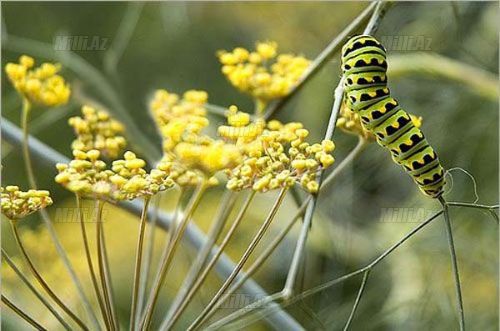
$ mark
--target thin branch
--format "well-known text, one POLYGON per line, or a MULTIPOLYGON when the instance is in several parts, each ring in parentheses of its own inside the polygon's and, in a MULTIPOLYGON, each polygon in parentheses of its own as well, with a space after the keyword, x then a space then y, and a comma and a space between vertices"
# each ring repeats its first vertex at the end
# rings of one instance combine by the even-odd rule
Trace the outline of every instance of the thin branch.
POLYGON ((371 270, 366 270, 364 273, 363 277, 357 296, 354 304, 350 314, 343 330, 345 331, 349 330, 351 323, 353 319, 358 306, 360 302, 362 296, 367 282, 370 271, 371 270))
POLYGON ((38 323, 32 318, 21 310, 20 308, 15 305, 7 298, 2 294, 1 297, 1 301, 9 308, 20 317, 28 323, 33 327, 38 330, 44 331, 48 329, 46 329, 38 323))
POLYGON ((463 331, 465 330, 465 322, 463 304, 462 294, 457 260, 453 236, 449 214, 448 207, 444 199, 440 195, 439 200, 443 207, 444 217, 449 248, 452 268, 452 272, 454 277, 458 312, 459 318, 459 322, 460 330, 463 331))
POLYGON ((30 282, 20 269, 18 268, 2 247, 1 252, 3 258, 6 262, 18 276, 22 281, 40 301, 52 314, 63 326, 67 330, 72 330, 71 328, 60 315, 34 286, 30 282))
POLYGON ((188 327, 188 331, 198 329, 208 316, 217 302, 229 287, 255 249, 274 219, 287 193, 287 188, 282 188, 279 193, 278 197, 275 201, 265 220, 262 224, 238 262, 235 268, 218 291, 213 297, 193 323, 188 327))
POLYGON ((347 39, 369 19, 371 12, 376 8, 376 2, 372 3, 349 24, 343 31, 338 34, 312 62, 299 81, 293 89, 289 93, 289 94, 272 105, 268 108, 264 116, 267 119, 275 115, 285 106, 294 95, 301 90, 308 81, 314 77, 325 64, 327 64, 334 54, 340 50, 347 39))
MULTIPOLYGON (((441 210, 431 216, 409 232, 397 242, 387 249, 370 263, 364 267, 345 275, 327 282, 307 290, 288 299, 281 304, 280 307, 284 308, 306 298, 323 291, 333 286, 371 270, 379 263, 410 238, 433 221, 444 212, 441 210)), ((244 308, 237 311, 217 321, 208 327, 210 330, 219 328, 247 314, 254 314, 247 318, 252 322, 254 322, 265 317, 273 312, 275 308, 271 306, 267 306, 265 310, 261 312, 255 312, 256 308, 272 303, 273 300, 279 299, 283 299, 284 297, 282 292, 278 292, 262 300, 257 303, 253 303, 244 308), (252 316, 258 314, 259 316, 251 318, 252 316)))

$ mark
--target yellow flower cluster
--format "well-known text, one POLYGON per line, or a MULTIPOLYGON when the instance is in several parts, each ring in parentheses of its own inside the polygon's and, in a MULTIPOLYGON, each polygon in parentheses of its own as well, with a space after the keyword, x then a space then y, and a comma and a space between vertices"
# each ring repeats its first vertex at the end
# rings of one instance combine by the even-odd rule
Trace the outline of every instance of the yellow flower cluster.
MULTIPOLYGON (((343 104, 340 110, 339 117, 336 124, 341 130, 349 134, 362 137, 364 139, 369 142, 376 142, 376 137, 370 132, 363 127, 359 114, 353 111, 344 103, 343 104)), ((410 117, 414 125, 418 128, 420 128, 422 123, 422 117, 416 116, 410 113, 410 117)))
POLYGON ((241 155, 239 149, 233 144, 228 144, 221 140, 215 140, 202 133, 203 129, 209 125, 204 106, 208 98, 207 92, 191 90, 184 93, 182 98, 165 90, 157 90, 150 104, 150 110, 161 134, 163 139, 164 156, 162 160, 162 166, 168 168, 170 176, 178 185, 183 186, 197 185, 205 181, 209 184, 216 185, 217 181, 214 176, 218 171, 234 167, 241 161, 241 155))
POLYGON ((60 65, 51 63, 42 63, 39 67, 34 68, 35 63, 34 59, 26 55, 19 57, 19 63, 8 63, 5 68, 5 72, 15 88, 22 96, 32 103, 45 106, 56 106, 66 104, 70 95, 70 87, 65 81, 63 77, 57 74, 60 70, 60 65))
POLYGON ((251 52, 241 47, 235 48, 232 52, 224 51, 219 51, 218 56, 219 60, 222 65, 222 73, 227 77, 231 84, 241 91, 250 95, 264 105, 270 101, 287 95, 290 91, 298 82, 300 78, 311 62, 304 57, 291 54, 277 54, 277 44, 274 42, 262 42, 256 44, 256 50, 251 52))
POLYGON ((101 153, 97 150, 91 150, 87 152, 77 150, 73 150, 74 159, 67 164, 63 163, 55 164, 59 173, 55 176, 55 181, 63 186, 70 191, 81 196, 87 196, 105 199, 109 196, 111 189, 108 179, 111 173, 106 168, 106 163, 99 159, 101 153))
MULTIPOLYGON (((241 146, 244 151, 244 161, 231 170, 226 171, 229 178, 227 188, 233 190, 240 190, 248 188, 261 192, 284 187, 292 187, 297 181, 306 190, 311 193, 316 193, 319 189, 316 177, 318 171, 325 169, 333 164, 334 159, 331 154, 335 147, 333 141, 325 140, 320 144, 310 144, 305 141, 309 133, 301 123, 293 122, 286 125, 274 120, 269 122, 263 132, 253 141, 249 143, 245 140, 241 143, 236 142, 236 146, 241 146)), ((229 116, 243 116, 238 112, 229 116)))
POLYGON ((49 191, 43 190, 30 190, 26 192, 20 191, 18 186, 8 186, 4 188, 0 187, 1 197, 1 211, 8 219, 14 220, 23 218, 39 210, 51 205, 53 203, 49 191))
POLYGON ((113 162, 112 169, 114 173, 109 179, 111 183, 115 185, 116 189, 114 198, 119 200, 126 199, 130 200, 142 196, 151 196, 174 186, 174 182, 169 176, 168 170, 162 163, 156 168, 147 173, 144 168, 146 165, 145 161, 137 157, 133 152, 127 151, 124 156, 124 160, 118 160, 113 162))
POLYGON ((204 91, 192 90, 186 91, 181 99, 177 94, 169 92, 163 89, 159 89, 155 93, 150 105, 150 110, 154 120, 163 138, 163 146, 166 151, 172 151, 178 143, 182 141, 185 135, 198 135, 203 128, 207 127, 209 123, 206 117, 207 112, 204 106, 207 102, 208 98, 208 94, 204 91))
POLYGON ((260 118, 253 122, 252 122, 249 114, 238 110, 237 106, 231 105, 226 115, 228 124, 229 125, 223 125, 218 127, 218 134, 222 137, 230 140, 242 145, 255 141, 263 132, 266 126, 265 121, 260 118))
POLYGON ((72 144, 72 149, 86 152, 95 149, 99 151, 103 157, 110 159, 115 159, 121 154, 127 143, 125 138, 121 135, 124 133, 124 127, 121 123, 114 119, 106 112, 101 110, 97 110, 89 106, 83 106, 81 110, 83 117, 77 116, 71 117, 68 122, 73 128, 77 137, 72 144))
POLYGON ((148 174, 144 168, 146 164, 144 160, 137 158, 135 154, 129 151, 125 153, 123 160, 113 161, 112 170, 107 170, 105 161, 99 160, 100 154, 99 150, 93 150, 86 152, 75 150, 73 151, 74 159, 68 164, 64 164, 60 163, 55 166, 59 172, 55 179, 56 182, 62 185, 67 189, 81 196, 94 197, 103 200, 131 200, 141 196, 152 195, 171 187, 175 184, 169 177, 167 172, 159 169, 154 169, 148 174))

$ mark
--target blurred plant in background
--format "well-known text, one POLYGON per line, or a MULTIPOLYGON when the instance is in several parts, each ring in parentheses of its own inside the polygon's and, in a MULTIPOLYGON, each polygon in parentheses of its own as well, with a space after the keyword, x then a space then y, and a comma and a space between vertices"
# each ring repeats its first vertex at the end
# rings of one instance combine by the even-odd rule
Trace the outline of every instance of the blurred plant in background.
MULTIPOLYGON (((232 238, 223 251, 236 261, 247 251, 249 242, 269 210, 269 202, 277 193, 261 193, 237 200, 227 216, 213 217, 224 200, 220 184, 229 174, 228 189, 253 188, 258 191, 289 187, 297 180, 306 192, 291 192, 296 200, 310 199, 304 194, 322 189, 297 284, 297 294, 352 271, 395 242, 438 207, 423 197, 381 151, 366 143, 374 139, 360 126, 358 117, 346 108, 341 109, 335 140, 337 162, 332 173, 343 169, 333 188, 327 183, 317 188, 314 173, 333 164, 333 143, 327 140, 313 145, 304 140, 321 141, 330 106, 332 88, 340 77, 338 56, 332 58, 289 103, 274 113, 275 120, 266 121, 261 117, 288 95, 315 61, 310 60, 367 5, 360 3, 194 3, 104 4, 98 8, 91 4, 43 4, 28 7, 13 3, 2 4, 2 65, 14 87, 2 82, 2 117, 17 123, 21 106, 17 92, 34 107, 64 105, 51 111, 31 112, 30 133, 67 156, 70 147, 85 154, 72 155, 84 171, 70 176, 103 173, 84 196, 105 196, 113 186, 135 190, 145 202, 138 235, 143 236, 145 261, 137 260, 137 217, 109 203, 102 207, 102 222, 96 221, 99 209, 84 199, 76 199, 56 186, 51 178, 57 175, 53 168, 34 168, 39 186, 50 190, 56 205, 48 213, 93 308, 99 311, 99 296, 91 295, 97 286, 90 280, 88 260, 110 259, 107 267, 114 283, 98 284, 113 291, 114 313, 110 304, 101 302, 107 328, 128 325, 130 314, 140 321, 143 317, 130 311, 131 291, 139 307, 147 307, 150 287, 157 283, 158 302, 151 323, 159 323, 166 307, 175 307, 167 316, 186 310, 175 327, 187 328, 220 287, 220 278, 209 273, 209 259, 197 270, 195 254, 189 246, 179 243, 183 227, 195 223, 209 235, 219 223, 218 245, 232 238), (105 47, 98 50, 72 44, 61 50, 52 44, 56 36, 83 36, 109 40, 105 47), (177 222, 169 233, 145 231, 147 205, 154 230, 156 208, 172 212, 177 222), (208 272, 199 290, 185 295, 194 297, 188 307, 173 304, 191 276, 208 272), (87 245, 93 249, 85 255, 78 228, 81 216, 87 224, 87 245), (35 70, 33 57, 22 56, 18 63, 5 64, 24 53, 64 64, 45 63, 35 70), (98 231, 106 232, 107 257, 92 252, 100 243, 98 231), (59 209, 79 210, 72 223, 58 216, 59 209), (254 52, 241 47, 225 52, 236 45, 251 45, 256 40, 277 40, 257 43, 254 52), (228 87, 224 77, 241 92, 252 97, 254 105, 228 87), (145 190, 158 179, 166 187, 145 190), (171 251, 163 272, 156 269, 171 251), (115 164, 127 145, 131 151, 115 164), (152 196, 175 183, 177 188, 152 196), (158 275, 168 273, 168 277, 158 283, 158 275), (71 128, 60 121, 69 117, 71 128), (186 90, 182 97, 170 92, 186 90), (152 121, 146 114, 148 100, 152 121), (309 56, 293 56, 288 50, 309 56), (254 109, 253 115, 238 109, 254 109), (231 225, 223 219, 235 219, 231 225)), ((418 37, 430 41, 430 49, 408 44, 388 50, 390 87, 422 127, 448 169, 459 166, 473 174, 481 204, 495 204, 498 200, 498 44, 497 9, 492 3, 399 3, 386 14, 377 35, 384 37, 418 37)), ((383 267, 372 272, 353 324, 353 329, 383 330, 406 326, 417 329, 456 328, 453 293, 444 230, 439 224, 433 224, 382 262, 383 267)), ((452 212, 467 324, 486 331, 498 324, 497 269, 498 251, 497 224, 490 221, 490 211, 462 209, 452 212)), ((352 308, 360 282, 349 280, 282 307, 306 329, 341 329, 352 308)), ((87 316, 65 267, 49 244, 52 236, 30 216, 19 225, 25 246, 42 276, 77 316, 87 316)), ((299 230, 293 227, 254 277, 269 293, 281 289, 299 230)), ((4 260, 2 293, 48 329, 60 328, 56 314, 42 307, 25 288, 18 290, 19 280, 4 260)), ((289 193, 280 203, 278 215, 244 269, 250 271, 260 256, 298 214, 289 193)), ((29 187, 17 148, 2 138, 3 183, 29 187)), ((451 171, 453 185, 446 194, 448 200, 474 201, 471 178, 451 171)), ((9 231, 3 231, 2 245, 17 266, 23 265, 9 231)), ((17 318, 6 311, 1 322, 6 329, 17 329, 17 318)), ((218 310, 221 318, 251 302, 218 310)), ((40 293, 43 289, 23 266, 21 270, 40 293)), ((58 166, 60 183, 71 166, 58 166)), ((266 330, 270 325, 260 322, 245 326, 266 330)))

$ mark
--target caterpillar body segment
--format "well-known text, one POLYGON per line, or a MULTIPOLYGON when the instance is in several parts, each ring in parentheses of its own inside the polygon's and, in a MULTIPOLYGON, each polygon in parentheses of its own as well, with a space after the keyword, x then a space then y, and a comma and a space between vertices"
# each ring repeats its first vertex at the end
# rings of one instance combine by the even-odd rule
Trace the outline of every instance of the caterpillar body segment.
POLYGON ((421 130, 415 126, 410 116, 391 95, 387 85, 387 72, 386 50, 375 38, 365 35, 352 37, 342 48, 342 67, 344 78, 344 90, 346 94, 346 103, 349 108, 359 114, 363 127, 374 134, 379 144, 390 151, 393 161, 403 167, 416 183, 422 192, 429 197, 436 198, 442 194, 444 183, 444 170, 440 163, 436 153, 426 140, 421 130))

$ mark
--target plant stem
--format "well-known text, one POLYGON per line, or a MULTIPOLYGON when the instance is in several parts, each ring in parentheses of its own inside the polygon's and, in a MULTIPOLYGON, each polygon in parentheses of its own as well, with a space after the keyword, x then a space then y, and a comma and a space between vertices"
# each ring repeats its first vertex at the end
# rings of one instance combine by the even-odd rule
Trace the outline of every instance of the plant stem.
MULTIPOLYGON (((379 263, 410 238, 434 220, 443 213, 442 209, 431 216, 413 229, 397 242, 387 249, 370 263, 367 265, 357 270, 307 290, 290 298, 278 306, 271 307, 270 307, 263 312, 259 312, 260 317, 254 317, 250 322, 254 322, 273 313, 277 307, 281 309, 293 304, 298 301, 316 294, 344 281, 371 270, 379 263)), ((247 314, 254 313, 255 309, 263 306, 276 300, 285 298, 284 297, 282 292, 278 292, 263 299, 257 304, 253 303, 219 320, 208 327, 209 330, 218 329, 227 324, 247 314)), ((252 319, 250 315, 247 319, 252 319)))
POLYGON ((463 304, 459 273, 457 260, 453 236, 448 207, 446 202, 441 196, 438 198, 443 207, 443 212, 445 223, 448 242, 449 247, 450 251, 450 255, 452 268, 452 272, 454 276, 456 296, 460 330, 463 331, 465 330, 465 322, 463 304))
POLYGON ((356 311, 359 304, 365 288, 368 278, 370 272, 370 268, 364 272, 364 273, 361 285, 358 292, 356 299, 350 314, 346 323, 343 330, 345 331, 349 330, 349 328, 354 317, 356 311))
POLYGON ((90 250, 85 224, 84 217, 82 212, 81 199, 79 195, 75 194, 76 202, 77 209, 80 223, 81 230, 84 246, 86 258, 92 282, 102 316, 107 329, 110 329, 109 316, 107 316, 101 292, 99 286, 94 267, 92 260, 92 256, 90 250))
POLYGON ((154 312, 155 306, 159 297, 160 291, 164 283, 171 262, 174 256, 174 254, 190 218, 196 209, 207 187, 205 182, 199 185, 193 194, 187 207, 182 219, 167 246, 165 256, 162 262, 159 274, 155 280, 150 298, 147 305, 143 322, 141 324, 141 330, 148 330, 152 321, 152 317, 154 312))
MULTIPOLYGON (((67 255, 58 237, 48 213, 43 208, 39 212, 54 244, 57 252, 68 272, 76 288, 86 312, 97 329, 99 329, 99 325, 90 303, 84 292, 83 287, 74 269, 71 264, 67 255)), ((22 103, 22 116, 21 120, 22 134, 22 150, 25 168, 29 184, 32 189, 37 189, 36 178, 34 174, 31 157, 29 143, 29 118, 31 110, 31 104, 28 99, 23 98, 22 103)))
POLYGON ((96 226, 96 237, 97 249, 99 272, 100 280, 104 298, 107 314, 110 324, 111 330, 115 330, 114 319, 112 315, 111 307, 110 290, 108 287, 107 275, 105 266, 104 255, 104 251, 102 237, 101 232, 103 231, 102 220, 102 213, 104 205, 104 202, 100 200, 96 200, 95 216, 96 226))
POLYGON ((43 331, 47 330, 28 315, 25 313, 2 294, 1 297, 1 301, 9 308, 20 317, 36 329, 39 330, 43 331))
POLYGON ((264 116, 267 119, 274 115, 282 109, 294 95, 302 89, 308 81, 314 77, 319 71, 331 58, 336 52, 340 50, 347 39, 369 19, 371 12, 376 8, 376 3, 373 2, 361 13, 341 32, 334 38, 312 62, 292 90, 283 98, 278 101, 268 108, 264 116))
POLYGON ((144 204, 143 209, 140 220, 139 229, 138 242, 137 240, 136 253, 135 267, 134 276, 134 282, 132 296, 132 301, 130 319, 130 329, 135 331, 136 318, 137 304, 137 300, 139 289, 139 284, 141 276, 141 271, 142 255, 144 238, 148 208, 151 198, 147 195, 144 200, 144 204))
POLYGON ((18 230, 17 225, 14 220, 10 220, 11 225, 14 235, 17 244, 21 252, 24 259, 27 264, 33 275, 51 298, 56 302, 58 306, 66 312, 83 330, 89 330, 85 324, 76 316, 60 298, 56 295, 45 281, 32 262, 22 243, 18 230))
POLYGON ((188 292, 192 289, 194 284, 200 277, 200 273, 203 267, 206 263, 215 244, 226 223, 229 216, 234 207, 236 200, 236 195, 234 191, 226 190, 225 191, 219 203, 219 207, 211 227, 208 233, 207 240, 204 244, 202 249, 198 252, 197 257, 186 276, 184 281, 169 310, 160 326, 160 330, 167 328, 172 319, 172 315, 176 312, 186 299, 188 292))
MULTIPOLYGON (((276 248, 281 242, 291 229, 304 213, 307 205, 307 203, 303 203, 301 207, 297 212, 295 216, 282 230, 278 235, 272 242, 264 251, 254 262, 243 275, 237 279, 237 280, 228 290, 224 295, 213 308, 213 311, 217 310, 226 300, 248 280, 260 267, 267 259, 276 248)), ((230 315, 209 326, 216 328, 230 322, 237 315, 230 315)))
POLYGON ((65 329, 71 331, 71 328, 65 321, 61 316, 51 305, 42 295, 30 282, 19 268, 15 264, 2 247, 1 252, 2 256, 6 262, 14 271, 19 277, 22 281, 31 291, 41 302, 52 314, 62 325, 65 329))
POLYGON ((210 271, 216 263, 218 259, 229 242, 245 215, 255 195, 255 191, 251 191, 247 197, 247 198, 241 207, 239 212, 224 238, 209 262, 189 291, 186 295, 184 299, 173 313, 172 317, 168 320, 168 324, 165 326, 165 330, 171 329, 175 324, 175 323, 181 315, 203 283, 206 279, 210 271))
POLYGON ((104 260, 104 269, 106 277, 105 279, 107 287, 110 291, 109 292, 110 307, 111 311, 111 316, 114 322, 115 328, 119 330, 120 326, 118 321, 118 317, 115 311, 115 306, 113 292, 113 287, 111 275, 108 255, 108 251, 106 247, 105 233, 103 228, 101 234, 102 248, 104 260))
MULTIPOLYGON (((140 280, 139 286, 138 301, 138 308, 136 311, 136 315, 135 319, 136 324, 141 315, 144 303, 144 299, 151 267, 151 263, 153 256, 154 250, 154 246, 156 230, 159 214, 160 205, 162 196, 162 192, 161 192, 155 196, 154 205, 154 209, 153 216, 148 226, 149 228, 148 234, 146 235, 147 239, 147 245, 146 250, 145 257, 142 262, 142 268, 144 269, 143 276, 140 280)), ((134 327, 138 327, 135 324, 134 327)))
POLYGON ((264 223, 261 226, 249 245, 233 271, 226 280, 222 286, 202 312, 189 327, 188 330, 193 330, 198 328, 206 319, 214 306, 230 285, 232 281, 236 278, 238 274, 258 244, 269 227, 282 203, 287 191, 287 188, 282 188, 264 223))

